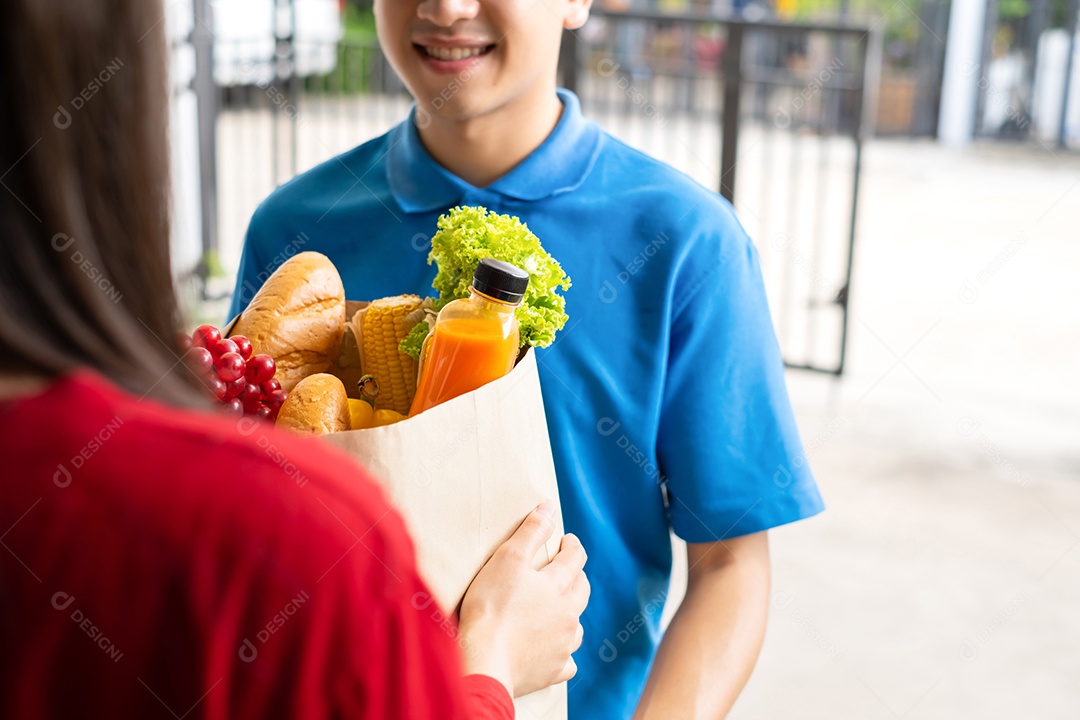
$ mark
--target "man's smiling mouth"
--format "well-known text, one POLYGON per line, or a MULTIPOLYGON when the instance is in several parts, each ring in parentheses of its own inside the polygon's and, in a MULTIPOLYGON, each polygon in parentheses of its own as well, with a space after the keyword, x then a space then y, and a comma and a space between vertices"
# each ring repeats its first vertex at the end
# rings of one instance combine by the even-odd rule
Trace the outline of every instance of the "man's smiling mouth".
POLYGON ((414 48, 427 57, 441 61, 456 61, 484 55, 492 51, 496 46, 492 44, 486 46, 474 47, 452 47, 426 46, 418 44, 414 44, 414 48))

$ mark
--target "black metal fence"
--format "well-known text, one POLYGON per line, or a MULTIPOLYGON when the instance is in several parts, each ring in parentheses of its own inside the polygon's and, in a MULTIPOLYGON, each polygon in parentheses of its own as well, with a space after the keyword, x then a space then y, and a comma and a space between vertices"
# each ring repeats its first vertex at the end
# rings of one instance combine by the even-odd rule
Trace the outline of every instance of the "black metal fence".
MULTIPOLYGON (((754 22, 711 16, 596 12, 584 29, 566 35, 560 64, 561 84, 578 93, 585 111, 619 138, 671 164, 732 200, 744 225, 758 245, 781 345, 789 366, 838 374, 843 372, 863 141, 871 129, 879 52, 877 35, 864 26, 754 22)), ((274 187, 300 171, 382 133, 404 118, 411 100, 374 42, 340 42, 332 71, 305 77, 293 71, 298 42, 279 37, 274 57, 265 63, 241 62, 228 86, 204 89, 200 99, 211 110, 215 175, 203 179, 205 251, 233 270, 252 210, 274 187)), ((204 295, 228 292, 227 281, 214 288, 210 262, 200 272, 204 295)))
POLYGON ((853 255, 855 244, 863 141, 872 133, 879 57, 879 36, 867 27, 837 24, 758 22, 704 15, 670 15, 644 12, 598 13, 583 30, 566 36, 561 66, 562 84, 580 95, 585 111, 628 140, 689 174, 731 200, 759 249, 780 341, 788 366, 840 374, 844 366, 853 255))

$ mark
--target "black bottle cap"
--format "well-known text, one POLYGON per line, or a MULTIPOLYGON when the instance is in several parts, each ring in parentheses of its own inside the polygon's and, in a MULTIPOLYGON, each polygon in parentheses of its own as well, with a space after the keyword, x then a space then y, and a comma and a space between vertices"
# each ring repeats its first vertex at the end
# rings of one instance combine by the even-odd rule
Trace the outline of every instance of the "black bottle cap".
POLYGON ((479 292, 493 299, 512 304, 517 304, 522 300, 529 283, 529 277, 528 273, 512 264, 490 258, 483 258, 476 269, 472 283, 472 287, 479 292))

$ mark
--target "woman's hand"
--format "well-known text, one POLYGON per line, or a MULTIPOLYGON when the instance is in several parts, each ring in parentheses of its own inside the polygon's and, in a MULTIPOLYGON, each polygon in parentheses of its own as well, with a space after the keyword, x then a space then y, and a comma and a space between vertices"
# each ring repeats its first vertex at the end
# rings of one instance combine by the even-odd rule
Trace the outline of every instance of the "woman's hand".
POLYGON ((577 668, 570 655, 581 645, 583 631, 579 619, 588 601, 590 587, 583 570, 587 555, 576 536, 568 534, 562 538, 560 550, 550 564, 534 570, 536 556, 554 531, 553 506, 544 503, 527 516, 513 536, 500 546, 474 579, 461 603, 460 628, 466 674, 484 674, 499 680, 515 698, 572 678, 577 668))

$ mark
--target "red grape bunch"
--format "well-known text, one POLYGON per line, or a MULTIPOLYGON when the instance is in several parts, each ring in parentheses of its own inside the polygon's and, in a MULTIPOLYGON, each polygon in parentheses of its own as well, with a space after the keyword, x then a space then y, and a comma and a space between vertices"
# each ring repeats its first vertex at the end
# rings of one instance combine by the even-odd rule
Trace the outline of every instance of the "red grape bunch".
POLYGON ((179 338, 187 363, 226 410, 238 415, 243 414, 273 421, 287 395, 274 377, 276 368, 273 358, 265 354, 252 355, 253 349, 250 340, 240 335, 224 339, 219 330, 211 325, 201 325, 189 336, 182 334, 179 338))

